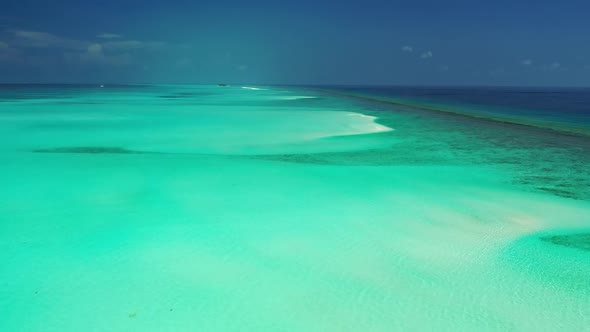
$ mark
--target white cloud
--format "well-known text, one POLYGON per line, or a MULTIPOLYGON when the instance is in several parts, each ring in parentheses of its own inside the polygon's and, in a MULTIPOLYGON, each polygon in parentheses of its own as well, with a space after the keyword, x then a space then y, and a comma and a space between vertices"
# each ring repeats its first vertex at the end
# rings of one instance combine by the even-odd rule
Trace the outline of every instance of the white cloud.
POLYGON ((57 39, 58 38, 54 35, 49 33, 43 32, 33 31, 21 30, 17 30, 13 33, 18 37, 33 40, 40 40, 45 41, 57 39))
POLYGON ((21 30, 15 30, 14 32, 15 42, 18 46, 28 48, 47 48, 52 47, 70 49, 83 50, 87 48, 89 42, 66 38, 61 37, 50 33, 45 32, 21 30))
POLYGON ((425 59, 432 58, 433 56, 432 52, 431 51, 427 51, 427 52, 422 53, 420 57, 423 59, 425 59))
POLYGON ((18 29, 10 29, 5 36, 7 41, 0 41, 0 58, 3 62, 10 61, 16 61, 31 65, 37 64, 42 65, 58 64, 64 61, 73 65, 115 65, 120 66, 134 64, 142 52, 146 52, 159 49, 165 46, 178 47, 174 45, 170 45, 162 42, 134 40, 121 40, 121 35, 105 33, 96 36, 100 41, 91 38, 82 40, 74 39, 57 35, 47 32, 18 29), (43 52, 31 52, 32 49, 43 49, 43 52))
POLYGON ((522 61, 522 64, 526 66, 529 66, 533 64, 533 61, 530 59, 526 59, 522 61))
POLYGON ((128 65, 133 63, 133 57, 129 54, 125 53, 119 54, 104 54, 103 51, 104 49, 102 44, 95 43, 88 46, 86 53, 78 54, 71 54, 69 58, 70 61, 77 61, 84 64, 111 65, 119 66, 128 65))
POLYGON ((126 53, 113 55, 107 55, 102 52, 102 48, 94 47, 90 47, 86 53, 75 53, 69 52, 64 54, 64 59, 71 64, 92 65, 124 66, 129 65, 134 63, 132 55, 126 53))
MULTIPOLYGON (((15 45, 25 48, 62 48, 66 50, 70 50, 87 51, 88 47, 98 45, 94 42, 67 38, 44 32, 21 30, 14 30, 15 45)), ((122 52, 141 49, 156 49, 165 45, 165 43, 152 41, 126 40, 113 40, 122 36, 114 34, 102 34, 97 37, 108 40, 100 44, 104 51, 122 52)))
POLYGON ((414 51, 413 47, 406 45, 407 46, 402 46, 401 49, 403 52, 410 52, 410 53, 414 51))
POLYGON ((98 35, 97 34, 97 38, 104 39, 117 39, 122 38, 122 36, 118 34, 107 33, 103 33, 98 35))
POLYGON ((159 42, 148 42, 133 40, 127 40, 125 41, 119 41, 107 42, 103 43, 103 47, 107 50, 120 51, 125 51, 141 49, 156 49, 161 47, 166 44, 159 42))
POLYGON ((87 51, 88 54, 94 54, 99 55, 97 54, 102 54, 102 45, 98 44, 95 43, 88 46, 87 51))
POLYGON ((24 47, 48 47, 54 45, 59 42, 59 38, 57 36, 47 33, 42 32, 30 31, 16 30, 18 31, 14 31, 14 35, 24 47))

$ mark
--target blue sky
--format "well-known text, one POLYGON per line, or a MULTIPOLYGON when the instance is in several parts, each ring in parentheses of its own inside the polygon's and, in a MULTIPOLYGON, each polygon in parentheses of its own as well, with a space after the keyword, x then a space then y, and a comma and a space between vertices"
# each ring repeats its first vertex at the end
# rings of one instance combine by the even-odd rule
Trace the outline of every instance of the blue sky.
POLYGON ((138 1, 118 0, 86 1, 58 0, 52 1, 0 0, 0 82, 23 83, 212 83, 221 82, 259 84, 384 84, 407 85, 517 85, 590 86, 590 1, 567 0, 557 1, 538 0, 454 1, 418 0, 395 1, 367 0, 358 2, 309 0, 289 1, 173 1, 151 0, 138 1))

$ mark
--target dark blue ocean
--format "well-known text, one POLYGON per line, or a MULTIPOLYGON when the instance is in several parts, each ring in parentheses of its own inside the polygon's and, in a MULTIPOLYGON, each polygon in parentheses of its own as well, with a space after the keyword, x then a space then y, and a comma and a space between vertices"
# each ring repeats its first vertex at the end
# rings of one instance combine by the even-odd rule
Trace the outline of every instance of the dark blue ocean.
POLYGON ((578 131, 590 132, 590 88, 537 88, 515 87, 341 87, 329 87, 331 90, 363 97, 388 101, 408 105, 423 106, 428 108, 479 116, 493 117, 544 126, 556 127, 578 131))

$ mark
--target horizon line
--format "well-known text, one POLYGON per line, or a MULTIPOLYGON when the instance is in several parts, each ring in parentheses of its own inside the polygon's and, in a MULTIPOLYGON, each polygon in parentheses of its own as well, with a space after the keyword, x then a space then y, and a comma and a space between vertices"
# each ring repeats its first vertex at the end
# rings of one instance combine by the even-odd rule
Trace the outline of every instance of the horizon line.
MULTIPOLYGON (((282 86, 305 87, 389 87, 412 88, 590 88, 590 85, 498 85, 474 84, 470 85, 440 84, 436 85, 416 84, 410 84, 406 85, 400 84, 374 84, 352 83, 298 83, 293 84, 285 83, 261 83, 257 84, 247 83, 222 83, 231 86, 282 86)), ((63 83, 58 82, 44 83, 35 82, 27 83, 18 82, 20 83, 0 82, 0 86, 30 86, 34 85, 41 86, 49 86, 53 85, 66 86, 129 86, 152 85, 189 85, 212 86, 216 86, 221 83, 142 83, 73 83, 71 82, 63 83)))

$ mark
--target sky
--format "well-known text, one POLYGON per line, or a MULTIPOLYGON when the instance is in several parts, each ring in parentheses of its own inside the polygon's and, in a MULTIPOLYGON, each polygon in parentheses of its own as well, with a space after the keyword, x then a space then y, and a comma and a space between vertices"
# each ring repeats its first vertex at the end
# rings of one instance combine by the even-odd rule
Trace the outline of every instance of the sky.
POLYGON ((0 0, 0 83, 233 83, 256 84, 427 85, 590 86, 590 0, 388 0, 338 1, 324 0, 226 1, 148 0, 137 1, 123 0, 84 1, 80 0, 0 0))

